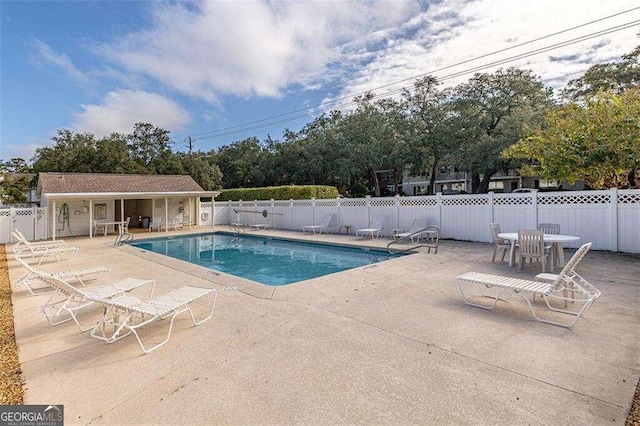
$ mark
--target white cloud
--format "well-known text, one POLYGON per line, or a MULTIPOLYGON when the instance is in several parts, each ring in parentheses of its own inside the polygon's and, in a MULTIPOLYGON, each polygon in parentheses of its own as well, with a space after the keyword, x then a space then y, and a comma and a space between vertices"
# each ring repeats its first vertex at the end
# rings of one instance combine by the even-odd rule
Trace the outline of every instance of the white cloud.
POLYGON ((0 150, 0 156, 5 162, 13 158, 21 158, 29 162, 33 157, 36 149, 45 147, 50 145, 50 141, 46 140, 47 141, 37 142, 35 141, 31 142, 27 142, 19 144, 11 144, 3 145, 0 150))
POLYGON ((61 70, 73 80, 79 83, 84 83, 88 82, 88 77, 76 67, 68 56, 68 55, 55 51, 52 47, 38 39, 35 39, 32 43, 36 50, 36 54, 33 58, 36 62, 55 67, 61 70))
POLYGON ((82 105, 83 111, 75 115, 75 120, 71 128, 78 132, 89 132, 99 137, 106 136, 114 132, 123 133, 131 133, 136 122, 147 122, 170 131, 183 130, 185 125, 189 123, 190 117, 186 110, 171 100, 157 94, 140 91, 119 90, 109 93, 100 105, 82 105))
POLYGON ((134 72, 145 74, 182 93, 216 103, 223 95, 278 97, 291 84, 311 84, 326 71, 327 65, 336 59, 337 47, 377 32, 384 33, 408 19, 420 9, 416 2, 341 2, 271 2, 267 1, 233 2, 204 1, 199 3, 173 4, 155 4, 151 29, 129 34, 109 45, 102 46, 98 51, 109 59, 134 72))
MULTIPOLYGON (((386 45, 376 51, 366 50, 367 40, 361 40, 361 49, 345 48, 339 62, 351 65, 355 71, 349 74, 349 81, 340 92, 327 97, 325 103, 337 98, 351 97, 355 94, 426 73, 431 73, 442 78, 445 85, 454 85, 468 80, 474 72, 451 78, 453 74, 606 29, 640 18, 639 10, 481 59, 438 71, 441 68, 471 60, 478 57, 635 7, 637 2, 630 0, 619 0, 615 2, 603 2, 599 0, 538 0, 534 1, 488 0, 469 1, 461 0, 446 0, 434 4, 391 34, 386 45), (368 57, 363 57, 362 51, 367 51, 368 57)), ((590 65, 619 59, 620 55, 631 51, 638 43, 638 26, 537 55, 478 70, 477 72, 490 72, 511 66, 531 69, 553 88, 561 88, 571 79, 579 77, 590 65)), ((384 90, 390 90, 411 85, 411 80, 384 90)))

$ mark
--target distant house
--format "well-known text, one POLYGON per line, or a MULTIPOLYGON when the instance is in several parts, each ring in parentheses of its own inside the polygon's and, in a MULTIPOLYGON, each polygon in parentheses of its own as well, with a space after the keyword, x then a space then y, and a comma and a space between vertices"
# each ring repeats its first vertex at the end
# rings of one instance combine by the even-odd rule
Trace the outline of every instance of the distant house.
MULTIPOLYGON (((202 214, 199 210, 199 199, 203 197, 214 198, 220 194, 215 191, 206 191, 189 175, 148 175, 80 173, 49 173, 39 173, 37 191, 41 199, 41 206, 47 208, 51 223, 52 237, 86 235, 93 236, 96 222, 114 222, 123 221, 130 217, 129 227, 148 227, 151 220, 155 218, 162 220, 164 224, 177 223, 183 226, 199 225, 202 214)), ((213 216, 213 212, 206 212, 207 215, 213 216)))
MULTIPOLYGON (((489 185, 489 191, 501 193, 509 193, 521 188, 530 188, 540 190, 584 190, 584 184, 580 183, 573 185, 563 182, 551 181, 536 177, 525 177, 521 176, 514 170, 510 170, 505 173, 499 172, 492 175, 489 185)), ((444 194, 463 193, 472 193, 472 188, 471 175, 454 167, 442 166, 438 168, 435 178, 434 187, 434 193, 440 192, 444 194)), ((407 195, 422 195, 426 193, 429 183, 429 174, 425 172, 412 175, 408 167, 404 170, 403 183, 403 192, 407 195)))

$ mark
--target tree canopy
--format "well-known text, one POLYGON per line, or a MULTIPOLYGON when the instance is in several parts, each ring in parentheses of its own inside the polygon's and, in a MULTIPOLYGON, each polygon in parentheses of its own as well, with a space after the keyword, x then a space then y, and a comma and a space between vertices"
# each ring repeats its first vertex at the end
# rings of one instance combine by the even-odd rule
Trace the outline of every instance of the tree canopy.
MULTIPOLYGON (((403 172, 427 172, 428 192, 433 193, 437 170, 445 165, 471 174, 473 193, 487 192, 492 175, 516 168, 524 175, 540 175, 552 180, 583 181, 593 187, 638 187, 638 87, 640 80, 640 45, 618 62, 594 65, 581 77, 568 83, 562 94, 571 101, 563 104, 554 100, 552 91, 531 71, 513 68, 478 74, 454 87, 442 89, 434 76, 425 76, 395 97, 381 97, 368 93, 355 97, 352 111, 329 111, 315 118, 298 131, 286 130, 280 139, 248 137, 206 152, 174 152, 170 132, 147 123, 137 123, 130 134, 115 133, 99 139, 90 133, 77 133, 66 129, 58 130, 51 146, 38 149, 32 161, 32 171, 174 174, 189 174, 205 189, 262 187, 281 185, 333 185, 346 195, 385 195, 388 187, 400 192, 403 172)), ((1 164, 5 172, 29 172, 27 163, 20 158, 1 164)))
POLYGON ((587 100, 584 106, 572 103, 561 106, 547 115, 544 128, 526 128, 523 138, 516 144, 505 150, 505 158, 521 158, 530 162, 520 170, 526 175, 539 175, 552 179, 565 180, 572 184, 579 180, 584 180, 586 184, 595 189, 640 187, 640 176, 638 172, 640 165, 640 88, 633 88, 617 94, 612 91, 601 91, 594 97, 587 100))

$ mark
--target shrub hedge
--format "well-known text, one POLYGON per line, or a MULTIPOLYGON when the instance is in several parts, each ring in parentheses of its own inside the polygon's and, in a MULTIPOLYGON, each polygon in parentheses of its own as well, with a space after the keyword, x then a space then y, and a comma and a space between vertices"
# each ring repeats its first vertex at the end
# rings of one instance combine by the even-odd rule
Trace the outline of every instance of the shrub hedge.
POLYGON ((216 197, 216 201, 233 201, 242 200, 246 201, 261 200, 271 200, 308 199, 312 198, 321 199, 336 198, 338 195, 338 191, 335 187, 320 185, 293 185, 289 186, 266 187, 258 188, 249 188, 225 189, 220 191, 220 195, 216 197))

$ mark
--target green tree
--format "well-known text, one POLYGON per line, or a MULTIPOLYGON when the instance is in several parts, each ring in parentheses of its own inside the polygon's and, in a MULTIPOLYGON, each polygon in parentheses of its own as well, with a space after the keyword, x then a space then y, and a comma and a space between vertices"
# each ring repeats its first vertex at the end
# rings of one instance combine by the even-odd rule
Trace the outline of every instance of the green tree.
POLYGON ((185 172, 182 166, 182 162, 172 151, 170 146, 172 141, 169 135, 169 131, 156 127, 149 123, 136 123, 132 133, 126 136, 127 143, 133 159, 137 165, 136 173, 177 174, 181 174, 185 172))
POLYGON ((116 133, 112 133, 111 135, 100 140, 96 144, 97 163, 94 167, 93 171, 97 173, 108 173, 125 174, 134 173, 139 169, 137 164, 132 157, 127 142, 126 136, 116 133))
POLYGON ((217 157, 215 151, 211 151, 207 153, 198 151, 191 153, 179 153, 178 156, 181 159, 184 170, 190 174, 191 176, 203 189, 208 191, 222 188, 222 173, 217 164, 217 157))
POLYGON ((2 163, 2 170, 9 173, 28 173, 31 169, 25 160, 21 158, 14 158, 9 161, 2 163))
POLYGON ((93 134, 89 133, 76 133, 70 130, 64 129, 57 131, 57 136, 52 138, 54 145, 51 147, 45 147, 36 149, 32 162, 34 172, 68 172, 87 173, 92 172, 99 166, 100 162, 97 156, 96 141, 93 134))
POLYGON ((217 163, 222 173, 223 188, 247 188, 261 186, 265 186, 266 181, 263 174, 260 166, 264 150, 259 140, 255 137, 251 137, 222 147, 217 151, 217 163))
POLYGON ((460 168, 469 171, 472 177, 472 193, 487 193, 491 176, 500 171, 506 172, 515 165, 500 155, 506 147, 517 142, 521 137, 524 125, 534 126, 541 122, 545 114, 552 106, 552 91, 544 86, 531 71, 510 68, 506 70, 499 70, 492 74, 477 74, 466 83, 460 85, 455 88, 454 110, 451 130, 458 141, 457 163, 460 168))
POLYGON ((9 205, 19 203, 23 203, 27 201, 27 192, 30 188, 29 181, 27 175, 17 176, 13 176, 9 173, 3 172, 0 176, 0 199, 3 204, 9 205))
POLYGON ((541 175, 550 179, 565 180, 572 184, 579 180, 584 180, 586 184, 595 189, 640 187, 640 89, 629 89, 620 94, 616 94, 610 91, 600 93, 585 102, 585 106, 572 103, 559 107, 547 115, 544 127, 528 128, 519 142, 503 152, 505 157, 527 160, 528 164, 521 169, 521 173, 528 175, 541 175))
POLYGON ((598 64, 591 66, 582 77, 570 81, 562 93, 565 98, 573 101, 577 101, 594 96, 601 91, 610 91, 617 94, 621 93, 630 88, 638 87, 640 84, 640 65, 639 61, 640 53, 640 46, 637 46, 631 53, 622 56, 622 61, 598 64))
POLYGON ((413 172, 425 170, 429 172, 430 179, 427 192, 433 195, 437 169, 453 148, 455 141, 452 133, 450 120, 452 116, 450 112, 451 99, 449 90, 442 91, 438 87, 439 83, 435 77, 428 76, 416 81, 412 90, 407 89, 402 92, 407 112, 407 125, 406 137, 410 150, 407 154, 411 160, 413 172))

